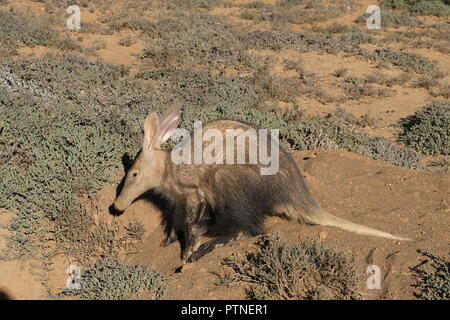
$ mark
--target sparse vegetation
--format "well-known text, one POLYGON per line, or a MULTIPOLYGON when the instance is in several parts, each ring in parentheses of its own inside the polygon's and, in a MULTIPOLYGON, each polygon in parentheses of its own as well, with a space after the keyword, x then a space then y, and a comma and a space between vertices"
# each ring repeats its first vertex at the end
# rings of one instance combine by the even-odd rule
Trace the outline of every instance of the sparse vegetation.
POLYGON ((130 222, 128 226, 125 227, 128 237, 130 237, 132 239, 138 240, 142 240, 142 238, 145 232, 145 227, 143 223, 141 222, 130 222))
POLYGON ((180 8, 185 9, 190 9, 199 8, 210 9, 219 4, 224 0, 169 0, 168 3, 168 8, 171 9, 176 9, 180 8))
MULTIPOLYGON (((426 25, 423 21, 416 17, 412 16, 408 14, 394 12, 388 9, 382 9, 381 12, 381 27, 389 27, 393 26, 394 27, 422 27, 426 25)), ((366 24, 367 18, 371 15, 367 14, 360 16, 356 19, 356 22, 362 24, 366 24)))
POLYGON ((343 119, 346 123, 351 124, 357 127, 362 127, 371 126, 375 123, 375 119, 371 116, 369 111, 368 111, 359 118, 358 118, 351 114, 346 111, 342 108, 338 107, 333 113, 333 116, 343 119))
POLYGON ((242 258, 235 257, 224 259, 223 264, 233 269, 233 276, 227 273, 225 282, 229 283, 231 279, 249 282, 255 284, 247 292, 250 299, 283 299, 287 300, 294 299, 357 299, 361 297, 356 290, 358 275, 352 263, 351 259, 344 254, 317 242, 289 243, 275 235, 268 235, 261 238, 258 243, 257 251, 248 253, 242 258))
POLYGON ((444 156, 430 162, 432 163, 429 164, 434 171, 444 173, 450 173, 450 156, 444 156))
POLYGON ((142 265, 127 265, 122 263, 116 259, 106 259, 89 266, 81 272, 81 289, 72 289, 65 292, 66 295, 75 295, 82 299, 91 300, 121 300, 134 298, 136 295, 147 293, 154 299, 161 299, 164 295, 166 284, 166 278, 157 272, 153 271, 142 265))
POLYGON ((53 46, 57 48, 68 50, 79 50, 80 48, 73 41, 66 37, 60 35, 44 21, 32 16, 25 18, 20 12, 7 12, 0 9, 0 39, 1 47, 0 56, 7 56, 16 53, 16 49, 20 46, 53 46))
POLYGON ((426 73, 430 74, 438 72, 438 69, 434 63, 427 58, 415 53, 396 51, 388 49, 376 49, 374 52, 377 59, 384 61, 400 68, 405 71, 411 71, 423 74, 426 73))
POLYGON ((446 16, 450 15, 450 3, 446 0, 383 0, 381 3, 383 8, 388 8, 395 9, 408 12, 415 15, 427 15, 442 16, 446 16))
POLYGON ((1 189, 0 196, 4 209, 18 209, 20 214, 11 226, 13 232, 8 249, 20 251, 19 256, 30 256, 37 252, 43 241, 35 241, 35 237, 48 237, 50 233, 75 257, 102 257, 119 248, 115 232, 102 228, 90 229, 92 219, 80 204, 79 195, 93 197, 102 184, 111 180, 111 175, 120 164, 120 158, 126 152, 136 152, 139 146, 142 119, 149 110, 163 111, 161 106, 176 104, 184 106, 182 126, 191 130, 195 118, 204 121, 225 117, 253 122, 263 127, 280 129, 282 139, 287 146, 296 150, 313 149, 343 149, 410 168, 421 168, 420 162, 413 152, 395 146, 387 140, 355 132, 350 125, 333 117, 308 119, 293 123, 291 114, 282 115, 275 107, 264 108, 261 103, 267 93, 274 99, 285 99, 277 92, 286 92, 274 80, 235 78, 214 76, 209 73, 166 69, 138 74, 139 78, 129 78, 125 69, 101 63, 89 63, 80 57, 49 55, 40 60, 24 59, 6 61, 2 64, 1 101, 3 110, 0 123, 0 151, 1 177, 6 187, 1 189), (108 239, 102 244, 100 239, 108 239))
POLYGON ((450 300, 450 262, 444 258, 434 255, 430 252, 419 250, 418 252, 428 259, 423 260, 422 263, 412 269, 415 273, 417 281, 413 286, 419 290, 415 295, 419 298, 427 300, 450 300))
POLYGON ((270 6, 266 3, 261 1, 250 1, 252 2, 243 3, 239 5, 243 8, 252 9, 257 9, 266 8, 270 6))
POLYGON ((132 36, 127 36, 122 38, 120 38, 118 43, 123 46, 127 46, 126 47, 133 45, 135 42, 136 44, 136 38, 132 36))
POLYGON ((383 10, 382 13, 381 18, 382 26, 398 26, 415 27, 419 27, 425 25, 425 23, 421 20, 415 17, 405 14, 401 14, 393 12, 387 10, 383 10))
POLYGON ((381 160, 401 166, 409 168, 420 169, 424 168, 419 158, 412 150, 400 148, 394 145, 386 139, 381 137, 374 137, 356 131, 341 119, 331 114, 325 118, 315 118, 299 123, 295 126, 295 130, 289 132, 281 137, 288 141, 293 149, 302 150, 327 149, 339 149, 359 153, 377 160, 381 160))
POLYGON ((282 24, 304 24, 325 21, 348 12, 357 6, 354 1, 345 1, 337 3, 333 3, 321 1, 309 2, 311 1, 302 1, 282 0, 273 5, 262 5, 255 2, 243 5, 245 9, 241 12, 241 17, 245 19, 258 21, 271 22, 274 26, 282 24))
POLYGON ((122 108, 132 105, 136 119, 142 118, 148 108, 135 108, 141 103, 146 103, 145 93, 138 81, 125 78, 127 72, 122 68, 100 63, 89 63, 85 59, 75 56, 48 55, 39 60, 31 58, 2 61, 0 68, 0 107, 2 111, 0 118, 0 174, 3 186, 0 190, 0 199, 3 208, 16 210, 17 214, 10 225, 6 248, 2 254, 3 259, 21 258, 38 260, 47 265, 47 258, 54 250, 51 241, 56 241, 58 249, 86 264, 102 259, 115 257, 124 244, 119 228, 109 228, 102 224, 95 224, 91 215, 86 209, 86 202, 93 201, 96 191, 107 181, 114 181, 112 176, 121 163, 121 156, 128 150, 137 150, 141 127, 139 121, 124 121, 132 118, 131 113, 122 108))
MULTIPOLYGON (((107 226, 95 213, 99 190, 107 183, 117 183, 116 175, 125 155, 131 158, 139 151, 143 119, 150 110, 161 114, 173 104, 182 107, 181 128, 192 129, 194 120, 206 121, 221 118, 249 121, 265 128, 279 128, 282 143, 291 150, 337 149, 358 153, 371 158, 411 169, 424 169, 417 152, 440 156, 427 159, 429 166, 444 174, 449 172, 449 102, 435 102, 403 120, 399 140, 406 148, 388 139, 363 133, 364 127, 379 128, 380 113, 377 104, 401 100, 402 87, 432 97, 450 99, 449 76, 439 70, 440 58, 429 59, 412 51, 420 47, 449 55, 450 31, 444 17, 449 15, 449 0, 382 0, 382 27, 404 27, 380 33, 356 24, 330 21, 358 8, 356 1, 294 0, 233 2, 221 0, 116 1, 82 0, 76 2, 91 18, 82 20, 82 30, 70 32, 64 28, 65 9, 74 2, 70 0, 35 0, 29 10, 23 2, 0 1, 0 214, 4 208, 14 214, 0 260, 19 259, 32 261, 34 274, 45 284, 55 254, 63 253, 79 262, 84 270, 82 291, 65 293, 84 299, 126 299, 146 294, 151 298, 162 298, 166 283, 163 276, 141 265, 127 265, 116 258, 129 253, 146 233, 144 222, 135 221, 121 227, 116 220, 107 226), (132 52, 133 68, 101 62, 104 55, 117 40, 121 52, 132 52), (324 66, 311 65, 311 53, 338 56, 338 62, 324 66), (368 111, 359 118, 348 112, 355 105, 368 111), (362 75, 354 70, 353 60, 372 71, 362 75), (309 116, 309 111, 327 112, 337 110, 325 116, 309 116), (433 24, 420 15, 435 15, 433 24), (402 73, 385 71, 392 66, 399 68, 402 73), (145 49, 137 54, 133 51, 142 43, 145 49), (218 8, 231 8, 220 13, 218 8)), ((322 298, 344 299, 360 297, 354 290, 354 275, 351 263, 339 253, 318 243, 292 244, 270 237, 261 239, 257 252, 227 263, 240 272, 227 273, 219 282, 226 285, 248 280, 257 283, 248 293, 251 298, 311 299, 322 298), (330 274, 332 266, 345 266, 351 269, 330 274), (279 274, 295 277, 276 282, 279 274), (261 268, 261 262, 267 262, 268 269, 261 268), (286 268, 292 261, 296 268, 286 268)), ((423 272, 420 298, 442 297, 440 277, 423 272)), ((364 15, 356 20, 366 23, 364 15)))
POLYGON ((219 69, 224 66, 232 67, 240 69, 252 66, 252 60, 249 55, 245 52, 245 48, 238 38, 235 32, 227 25, 222 23, 220 19, 205 12, 176 12, 174 16, 169 16, 154 24, 151 33, 154 38, 144 50, 143 55, 146 67, 156 66, 160 68, 176 67, 181 68, 189 68, 195 70, 209 70, 210 68, 219 69))
POLYGON ((450 99, 450 85, 443 85, 441 86, 435 90, 429 90, 431 95, 435 97, 437 96, 441 96, 446 99, 450 99))
POLYGON ((405 85, 408 81, 410 77, 406 72, 393 76, 389 76, 381 72, 377 71, 370 74, 365 77, 364 81, 368 83, 374 83, 391 87, 394 85, 402 84, 405 85))
POLYGON ((374 96, 383 97, 392 95, 392 91, 388 89, 384 88, 379 88, 374 86, 370 84, 365 80, 357 77, 348 77, 343 84, 343 87, 346 92, 348 98, 356 100, 366 96, 374 96))
POLYGON ((403 143, 420 152, 433 155, 439 154, 450 155, 450 103, 446 102, 435 102, 430 105, 423 108, 412 115, 407 117, 400 122, 402 130, 398 139, 403 143))
POLYGON ((333 74, 335 77, 340 78, 344 76, 348 71, 348 69, 344 67, 343 67, 336 69, 334 73, 333 74))
POLYGON ((415 88, 424 88, 429 90, 434 87, 439 86, 439 82, 436 78, 428 76, 424 76, 420 77, 413 85, 415 88))
POLYGON ((302 51, 308 51, 317 50, 329 53, 336 53, 340 51, 357 55, 361 54, 365 51, 360 49, 358 45, 364 43, 371 43, 374 39, 363 30, 355 29, 355 30, 331 36, 318 32, 309 31, 301 33, 282 31, 258 31, 250 32, 241 36, 242 41, 246 44, 248 48, 265 49, 279 50, 286 48, 302 51))

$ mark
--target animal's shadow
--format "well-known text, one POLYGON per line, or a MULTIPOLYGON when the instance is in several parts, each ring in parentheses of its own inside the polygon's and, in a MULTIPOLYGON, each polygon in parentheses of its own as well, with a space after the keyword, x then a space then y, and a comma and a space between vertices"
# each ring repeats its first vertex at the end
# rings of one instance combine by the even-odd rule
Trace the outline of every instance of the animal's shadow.
POLYGON ((11 299, 7 293, 2 291, 0 291, 0 300, 11 300, 11 299))

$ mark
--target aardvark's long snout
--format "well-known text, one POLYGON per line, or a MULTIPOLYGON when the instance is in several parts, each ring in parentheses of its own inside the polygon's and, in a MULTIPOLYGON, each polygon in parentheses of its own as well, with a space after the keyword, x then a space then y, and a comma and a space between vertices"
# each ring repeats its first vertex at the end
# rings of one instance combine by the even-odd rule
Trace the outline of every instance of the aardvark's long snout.
POLYGON ((115 200, 113 204, 113 207, 118 211, 122 212, 124 211, 130 206, 131 202, 128 201, 119 195, 115 200))

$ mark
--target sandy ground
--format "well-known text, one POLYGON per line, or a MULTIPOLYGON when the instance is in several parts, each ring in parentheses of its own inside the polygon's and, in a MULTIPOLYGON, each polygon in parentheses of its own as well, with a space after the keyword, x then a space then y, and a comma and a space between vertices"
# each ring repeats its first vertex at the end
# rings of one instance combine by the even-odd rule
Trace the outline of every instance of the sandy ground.
MULTIPOLYGON (((347 152, 337 151, 307 151, 294 154, 312 190, 324 208, 340 217, 401 236, 412 238, 414 240, 402 242, 357 235, 331 227, 306 226, 288 222, 279 218, 268 218, 266 227, 269 232, 279 232, 285 239, 302 241, 310 239, 317 239, 346 252, 351 252, 355 259, 355 264, 363 276, 359 290, 365 299, 412 299, 414 290, 411 286, 415 280, 410 269, 420 262, 420 255, 416 249, 432 249, 435 254, 442 255, 447 254, 450 237, 450 207, 448 203, 450 182, 446 174, 422 172, 400 168, 347 152), (364 274, 368 266, 373 264, 379 266, 382 272, 382 285, 380 290, 368 290, 365 283, 368 276, 364 274)), ((228 268, 221 265, 222 259, 233 254, 238 255, 251 249, 256 239, 252 238, 237 241, 216 250, 194 263, 186 265, 181 273, 174 273, 179 264, 179 247, 177 243, 165 248, 160 247, 160 243, 164 238, 160 220, 161 213, 156 206, 144 199, 136 202, 121 216, 114 218, 108 213, 108 207, 114 199, 115 186, 106 186, 100 193, 99 214, 106 222, 116 218, 120 224, 125 225, 129 222, 138 220, 144 223, 146 231, 143 242, 136 248, 136 252, 123 258, 128 262, 144 264, 171 277, 167 297, 171 299, 245 299, 245 283, 230 288, 215 285, 218 279, 214 273, 228 268)), ((18 261, 0 262, 0 290, 12 298, 19 299, 47 298, 47 288, 38 282, 29 274, 25 263, 18 261)), ((66 270, 70 262, 62 258, 55 263, 51 276, 50 288, 54 293, 65 288, 66 270)))

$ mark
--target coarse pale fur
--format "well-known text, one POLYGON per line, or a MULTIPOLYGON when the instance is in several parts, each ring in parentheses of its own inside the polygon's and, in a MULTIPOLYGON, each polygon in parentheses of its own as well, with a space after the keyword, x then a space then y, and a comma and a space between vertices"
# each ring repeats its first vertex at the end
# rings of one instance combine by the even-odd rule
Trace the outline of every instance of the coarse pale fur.
MULTIPOLYGON (((169 138, 178 124, 179 114, 178 109, 172 109, 160 125, 156 115, 151 113, 144 123, 144 136, 143 149, 127 175, 123 189, 114 204, 117 209, 123 211, 141 194, 149 189, 153 189, 163 194, 174 206, 173 212, 165 221, 167 236, 165 243, 167 245, 178 239, 181 245, 182 263, 195 260, 217 247, 243 235, 253 236, 264 232, 264 218, 269 215, 278 215, 293 221, 305 223, 338 227, 355 233, 397 240, 408 240, 334 216, 321 208, 309 190, 298 166, 287 151, 279 144, 279 171, 273 175, 261 175, 260 169, 263 164, 176 164, 171 161, 170 151, 160 150, 160 145, 169 138), (200 246, 199 237, 207 233, 217 237, 200 246)), ((202 126, 204 131, 211 128, 221 131, 225 135, 225 129, 259 130, 257 126, 239 121, 225 120, 210 121, 202 126)), ((244 140, 249 152, 248 140, 244 140)), ((226 143, 222 152, 226 153, 226 143)), ((192 138, 189 143, 194 143, 192 138)))

